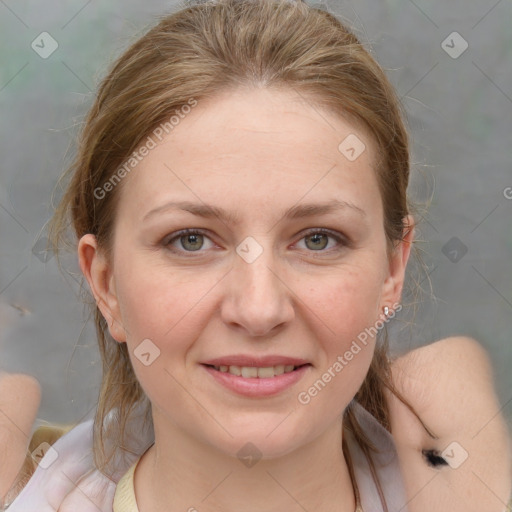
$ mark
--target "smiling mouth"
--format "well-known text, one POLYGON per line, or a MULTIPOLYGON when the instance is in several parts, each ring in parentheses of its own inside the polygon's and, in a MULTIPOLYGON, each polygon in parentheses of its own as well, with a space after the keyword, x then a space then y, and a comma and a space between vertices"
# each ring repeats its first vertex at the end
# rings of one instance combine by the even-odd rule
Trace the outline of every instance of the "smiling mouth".
POLYGON ((278 365, 270 367, 253 367, 249 366, 223 365, 218 366, 206 364, 204 365, 222 373, 227 373, 244 378, 257 378, 261 379, 266 378, 272 378, 287 373, 291 373, 305 366, 311 366, 310 362, 302 365, 278 365))

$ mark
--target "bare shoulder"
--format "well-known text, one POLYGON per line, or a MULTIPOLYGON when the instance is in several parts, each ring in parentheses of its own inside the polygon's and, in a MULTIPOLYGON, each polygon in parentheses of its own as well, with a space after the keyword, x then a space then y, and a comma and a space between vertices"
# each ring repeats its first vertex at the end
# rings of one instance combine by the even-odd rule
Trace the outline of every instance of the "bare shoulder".
POLYGON ((512 489, 512 457, 509 431, 496 393, 491 361, 488 353, 480 343, 472 338, 458 336, 443 339, 405 354, 391 363, 393 383, 435 437, 430 435, 413 413, 390 392, 386 391, 391 417, 391 425, 410 501, 409 505, 411 512, 430 510, 436 505, 436 510, 492 512, 504 511, 512 489))

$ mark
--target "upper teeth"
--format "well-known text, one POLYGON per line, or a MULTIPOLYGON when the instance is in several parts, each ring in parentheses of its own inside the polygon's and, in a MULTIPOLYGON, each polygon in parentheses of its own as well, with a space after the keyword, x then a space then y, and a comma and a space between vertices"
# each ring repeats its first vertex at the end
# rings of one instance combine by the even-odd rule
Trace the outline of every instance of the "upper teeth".
POLYGON ((272 377, 293 371, 296 367, 293 365, 279 365, 272 367, 266 367, 262 368, 254 367, 242 367, 234 365, 228 366, 224 365, 214 366, 215 369, 222 372, 228 372, 234 375, 246 378, 267 378, 272 377))

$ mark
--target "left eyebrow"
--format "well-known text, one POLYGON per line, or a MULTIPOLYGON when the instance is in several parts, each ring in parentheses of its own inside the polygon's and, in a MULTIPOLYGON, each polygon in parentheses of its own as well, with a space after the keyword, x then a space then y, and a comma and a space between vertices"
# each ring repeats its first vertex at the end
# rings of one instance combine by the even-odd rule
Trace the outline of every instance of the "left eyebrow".
MULTIPOLYGON (((240 219, 239 215, 216 206, 203 203, 196 203, 188 201, 170 201, 146 213, 143 218, 143 222, 155 215, 170 210, 182 210, 204 218, 209 218, 216 217, 229 224, 236 225, 240 223, 240 219)), ((337 199, 333 199, 324 203, 312 203, 296 205, 281 213, 281 218, 294 219, 331 213, 339 210, 348 209, 355 212, 362 217, 366 217, 366 212, 358 206, 350 202, 337 199)))

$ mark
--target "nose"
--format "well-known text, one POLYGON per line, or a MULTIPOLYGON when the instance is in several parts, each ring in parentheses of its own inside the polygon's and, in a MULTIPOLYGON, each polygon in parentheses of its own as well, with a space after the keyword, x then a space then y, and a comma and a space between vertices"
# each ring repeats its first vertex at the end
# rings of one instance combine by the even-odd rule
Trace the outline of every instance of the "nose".
POLYGON ((221 316, 224 322, 232 327, 245 330, 249 336, 260 337, 267 335, 277 328, 290 322, 294 316, 292 284, 289 277, 275 257, 271 248, 263 245, 261 241, 255 242, 253 238, 249 246, 241 244, 235 256, 234 264, 226 280, 226 291, 221 308, 221 316), (250 251, 244 251, 248 246, 250 251))

